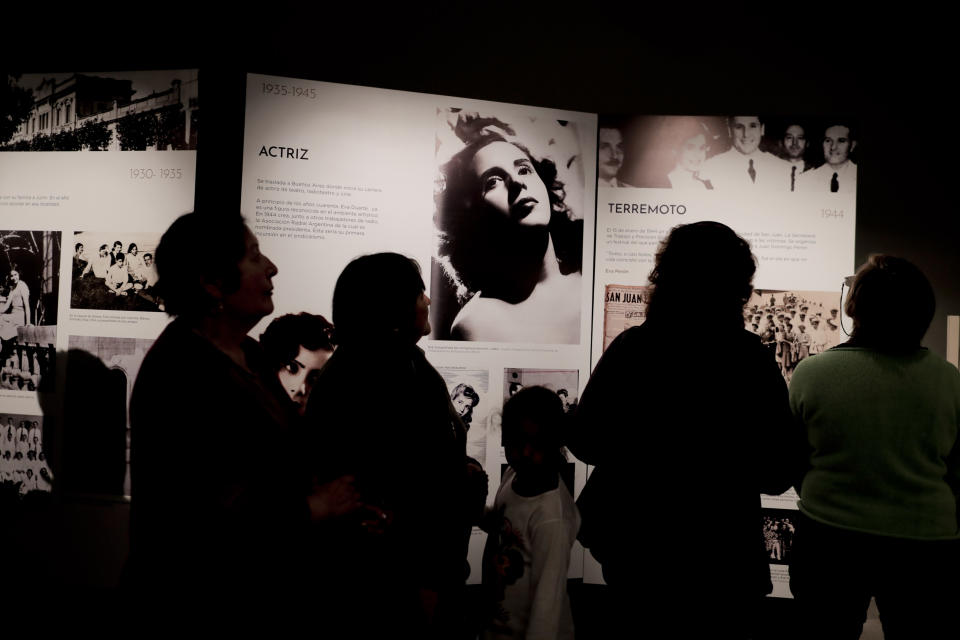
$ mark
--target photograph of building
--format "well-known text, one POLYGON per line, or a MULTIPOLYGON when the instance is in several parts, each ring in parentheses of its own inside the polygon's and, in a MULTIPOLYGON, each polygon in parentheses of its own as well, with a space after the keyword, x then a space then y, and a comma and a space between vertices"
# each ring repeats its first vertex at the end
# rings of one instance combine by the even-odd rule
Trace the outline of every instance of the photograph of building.
POLYGON ((0 105, 0 115, 15 128, 0 131, 0 151, 64 151, 97 150, 107 151, 196 149, 199 109, 196 70, 123 74, 35 74, 7 77, 11 99, 0 105))

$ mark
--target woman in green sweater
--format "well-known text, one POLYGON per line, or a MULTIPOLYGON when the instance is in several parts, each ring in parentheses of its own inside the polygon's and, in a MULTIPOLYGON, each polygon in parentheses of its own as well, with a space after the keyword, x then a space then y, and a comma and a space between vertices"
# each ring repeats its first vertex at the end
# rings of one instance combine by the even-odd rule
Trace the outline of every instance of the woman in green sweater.
POLYGON ((798 364, 790 386, 791 407, 809 442, 808 465, 800 487, 800 512, 791 565, 791 587, 807 629, 806 638, 859 638, 871 596, 876 599, 886 639, 956 637, 960 574, 960 526, 958 522, 958 495, 960 491, 960 376, 957 369, 919 345, 933 316, 935 301, 931 285, 917 267, 902 259, 874 254, 857 273, 845 307, 854 324, 850 341, 798 364))

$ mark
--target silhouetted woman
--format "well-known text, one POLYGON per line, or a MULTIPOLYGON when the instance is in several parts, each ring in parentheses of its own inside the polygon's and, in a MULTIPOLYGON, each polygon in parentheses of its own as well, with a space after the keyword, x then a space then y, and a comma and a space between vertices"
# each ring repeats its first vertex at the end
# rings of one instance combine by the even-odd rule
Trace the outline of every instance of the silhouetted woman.
POLYGON ((806 474, 800 487, 800 511, 791 564, 791 589, 809 628, 807 638, 859 638, 871 596, 876 598, 885 638, 943 638, 960 636, 957 608, 960 598, 956 578, 960 573, 960 526, 957 507, 960 494, 960 376, 955 368, 919 345, 936 309, 933 291, 923 273, 903 258, 875 254, 858 270, 846 303, 846 313, 854 320, 851 340, 798 363, 791 382, 790 401, 795 417, 804 428, 809 446, 806 474))
POLYGON ((352 474, 365 500, 379 507, 386 517, 383 527, 365 534, 364 526, 347 526, 327 539, 319 565, 337 615, 329 621, 382 620, 383 626, 365 627, 371 636, 395 635, 417 637, 455 637, 456 600, 465 580, 466 547, 471 519, 479 518, 486 492, 486 476, 467 474, 466 430, 451 404, 445 382, 415 344, 430 331, 427 298, 417 263, 396 253, 380 253, 357 258, 344 268, 335 285, 332 311, 339 346, 317 377, 307 405, 306 418, 314 443, 310 450, 316 457, 316 467, 333 476, 352 474), (470 491, 470 477, 482 481, 470 491))
POLYGON ((291 424, 296 412, 256 342, 246 333, 273 310, 272 292, 276 266, 260 252, 257 240, 239 216, 205 216, 195 212, 179 217, 163 235, 156 252, 159 281, 169 314, 176 316, 152 346, 139 371, 131 401, 131 468, 132 492, 130 577, 138 594, 157 598, 142 604, 155 606, 166 614, 197 605, 206 615, 217 615, 217 603, 293 593, 305 582, 301 570, 310 522, 356 508, 356 497, 348 482, 313 491, 305 462, 299 456, 303 448, 291 424))
POLYGON ((652 288, 645 322, 620 334, 603 354, 579 402, 569 449, 583 461, 597 466, 579 501, 584 520, 580 538, 601 564, 611 592, 613 629, 628 622, 653 629, 664 628, 677 637, 746 637, 762 597, 772 589, 761 525, 760 492, 780 493, 790 485, 788 467, 790 418, 785 384, 770 354, 755 335, 743 329, 742 308, 751 295, 755 263, 749 244, 721 223, 701 222, 674 228, 660 247, 649 278, 652 288))

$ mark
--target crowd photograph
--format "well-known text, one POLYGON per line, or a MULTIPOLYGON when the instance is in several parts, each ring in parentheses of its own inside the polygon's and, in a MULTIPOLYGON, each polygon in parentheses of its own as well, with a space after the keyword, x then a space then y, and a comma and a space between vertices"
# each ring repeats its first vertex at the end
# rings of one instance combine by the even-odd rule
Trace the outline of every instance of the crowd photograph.
POLYGON ((773 564, 790 565, 794 534, 796 530, 795 523, 797 511, 766 509, 763 512, 763 538, 769 561, 773 564))
POLYGON ((809 356, 818 354, 847 340, 849 336, 842 326, 839 292, 793 291, 756 289, 743 309, 744 328, 759 336, 764 347, 772 353, 783 376, 789 382, 797 365, 809 356))
POLYGON ((43 443, 42 416, 0 414, 0 490, 3 500, 14 495, 23 496, 36 491, 48 493, 52 490, 53 476, 47 463, 43 443))

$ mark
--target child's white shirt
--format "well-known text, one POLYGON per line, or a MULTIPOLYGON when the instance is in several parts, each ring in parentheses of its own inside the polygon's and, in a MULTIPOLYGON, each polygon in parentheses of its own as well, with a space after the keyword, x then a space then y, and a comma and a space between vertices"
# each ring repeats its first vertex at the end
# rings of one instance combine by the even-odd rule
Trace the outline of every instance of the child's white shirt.
POLYGON ((575 637, 567 587, 567 577, 571 550, 580 526, 580 516, 571 494, 561 480, 557 488, 532 497, 519 496, 512 487, 516 474, 512 468, 507 468, 496 496, 494 510, 501 513, 498 529, 490 534, 485 548, 483 583, 489 588, 495 601, 494 616, 484 633, 486 639, 566 640, 575 637))

